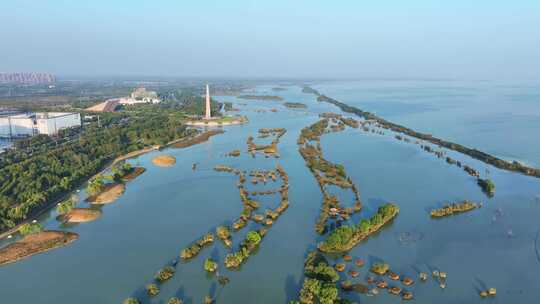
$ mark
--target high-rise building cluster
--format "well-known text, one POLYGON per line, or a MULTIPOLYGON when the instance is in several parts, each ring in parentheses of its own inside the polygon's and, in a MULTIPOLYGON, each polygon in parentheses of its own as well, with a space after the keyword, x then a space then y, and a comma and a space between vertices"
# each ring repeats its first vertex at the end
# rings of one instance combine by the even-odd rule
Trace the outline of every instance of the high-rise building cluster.
POLYGON ((53 74, 47 73, 37 73, 31 72, 33 73, 0 73, 0 84, 51 84, 56 82, 56 78, 53 74))

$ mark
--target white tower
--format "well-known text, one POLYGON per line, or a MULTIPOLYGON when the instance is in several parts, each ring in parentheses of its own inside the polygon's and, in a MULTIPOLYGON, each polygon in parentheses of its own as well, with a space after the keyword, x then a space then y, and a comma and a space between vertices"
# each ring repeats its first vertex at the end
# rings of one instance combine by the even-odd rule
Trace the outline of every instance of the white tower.
POLYGON ((205 119, 211 119, 211 108, 210 97, 209 86, 207 83, 206 88, 206 104, 205 115, 205 119))

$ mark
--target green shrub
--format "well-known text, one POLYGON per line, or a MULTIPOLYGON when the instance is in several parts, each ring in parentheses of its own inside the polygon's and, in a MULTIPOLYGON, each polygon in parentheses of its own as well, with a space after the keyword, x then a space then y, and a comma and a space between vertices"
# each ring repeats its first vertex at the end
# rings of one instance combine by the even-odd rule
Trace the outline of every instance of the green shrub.
POLYGON ((170 266, 168 266, 158 271, 159 272, 155 275, 155 279, 160 282, 164 282, 164 281, 168 280, 174 276, 175 271, 174 267, 170 266))
POLYGON ((147 294, 152 297, 158 295, 160 291, 158 286, 155 284, 149 284, 146 286, 147 294))
POLYGON ((66 214, 74 208, 78 200, 77 196, 76 195, 72 195, 70 198, 62 202, 57 205, 57 212, 60 214, 66 214))
POLYGON ((207 258, 204 262, 204 269, 209 272, 213 272, 212 273, 216 271, 218 267, 218 264, 211 259, 207 258))
POLYGON ((122 302, 124 303, 122 304, 140 304, 140 301, 138 299, 134 298, 128 298, 122 302))
POLYGON ((38 223, 25 223, 20 227, 19 231, 21 234, 22 235, 27 235, 29 234, 41 232, 43 229, 43 227, 38 223))
POLYGON ((183 301, 176 297, 172 297, 174 298, 170 298, 167 302, 167 304, 183 304, 183 301))

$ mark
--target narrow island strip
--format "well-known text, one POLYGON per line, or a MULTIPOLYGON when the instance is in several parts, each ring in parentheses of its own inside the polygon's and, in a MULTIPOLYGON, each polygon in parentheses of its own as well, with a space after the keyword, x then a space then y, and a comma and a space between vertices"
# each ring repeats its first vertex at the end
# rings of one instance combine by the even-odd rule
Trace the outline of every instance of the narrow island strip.
POLYGON ((252 100, 274 101, 283 101, 284 99, 283 97, 275 95, 240 95, 236 97, 239 99, 252 100))
POLYGON ((362 219, 358 225, 350 225, 342 226, 332 231, 327 238, 318 244, 318 248, 321 252, 328 253, 341 253, 349 251, 360 242, 381 229, 385 225, 392 221, 399 214, 399 207, 391 202, 378 208, 377 213, 369 219, 362 219))
POLYGON ((431 217, 434 218, 440 218, 470 211, 480 207, 480 205, 469 201, 462 201, 464 202, 446 205, 442 208, 434 209, 430 212, 431 217))
POLYGON ((526 166, 516 161, 509 162, 473 148, 471 148, 435 137, 430 134, 421 133, 400 125, 391 122, 379 117, 374 114, 346 104, 322 94, 316 90, 310 87, 304 87, 302 91, 305 93, 314 94, 317 96, 317 101, 330 103, 340 108, 343 112, 352 113, 367 120, 371 120, 375 121, 383 127, 390 130, 408 135, 415 138, 427 141, 439 146, 465 154, 473 158, 503 170, 522 173, 522 174, 535 177, 540 178, 540 169, 526 166))

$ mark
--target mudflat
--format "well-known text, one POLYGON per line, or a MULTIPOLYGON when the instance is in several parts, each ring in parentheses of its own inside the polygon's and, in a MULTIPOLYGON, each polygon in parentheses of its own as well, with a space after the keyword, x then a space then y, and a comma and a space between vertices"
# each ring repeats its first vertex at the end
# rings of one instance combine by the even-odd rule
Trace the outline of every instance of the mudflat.
POLYGON ((31 234, 18 241, 0 249, 0 266, 14 262, 36 254, 48 251, 52 249, 64 246, 78 239, 78 234, 70 232, 58 231, 42 231, 42 232, 31 234))

